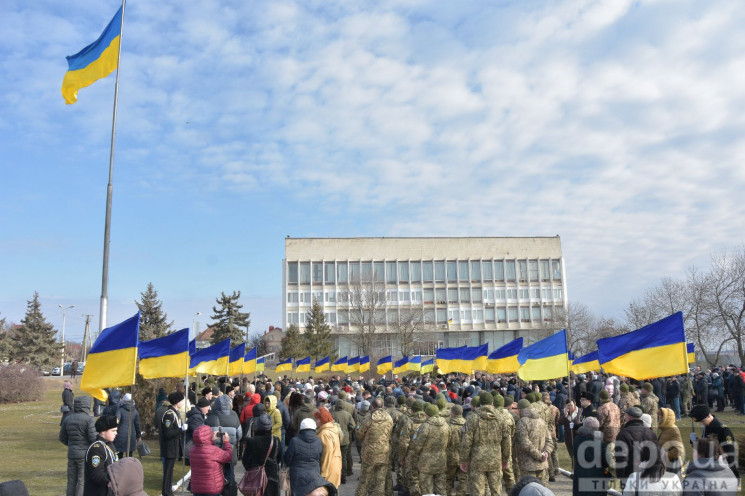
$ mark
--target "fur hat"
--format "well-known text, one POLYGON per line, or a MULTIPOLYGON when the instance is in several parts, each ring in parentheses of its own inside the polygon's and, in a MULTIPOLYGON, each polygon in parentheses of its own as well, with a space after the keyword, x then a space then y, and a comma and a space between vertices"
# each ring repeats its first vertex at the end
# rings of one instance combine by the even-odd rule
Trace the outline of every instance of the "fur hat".
POLYGON ((95 423, 95 428, 98 433, 103 432, 118 427, 118 417, 111 415, 102 415, 95 423))
POLYGON ((179 403, 184 400, 184 396, 183 393, 177 391, 172 393, 168 396, 168 400, 171 405, 175 405, 179 403))

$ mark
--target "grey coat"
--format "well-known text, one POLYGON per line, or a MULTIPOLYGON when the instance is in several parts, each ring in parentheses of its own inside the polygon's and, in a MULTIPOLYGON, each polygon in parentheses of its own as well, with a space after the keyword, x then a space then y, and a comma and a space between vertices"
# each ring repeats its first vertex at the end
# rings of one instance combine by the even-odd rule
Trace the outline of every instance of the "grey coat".
POLYGON ((95 418, 90 414, 91 404, 91 398, 86 396, 79 396, 74 399, 73 408, 73 412, 64 419, 60 430, 59 439, 64 445, 68 446, 68 459, 84 459, 89 446, 96 440, 97 434, 95 427, 95 418))
POLYGON ((722 458, 717 459, 709 458, 700 458, 691 462, 686 470, 686 477, 682 479, 683 489, 683 494, 687 496, 735 496, 737 493, 738 482, 732 471, 727 464, 722 458))

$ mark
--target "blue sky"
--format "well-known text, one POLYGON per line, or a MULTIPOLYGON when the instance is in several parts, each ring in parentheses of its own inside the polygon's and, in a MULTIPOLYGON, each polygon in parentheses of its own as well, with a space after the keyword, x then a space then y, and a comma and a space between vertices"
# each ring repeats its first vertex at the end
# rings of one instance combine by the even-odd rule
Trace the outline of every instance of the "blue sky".
MULTIPOLYGON (((725 1, 492 2, 358 1, 146 2, 129 0, 125 16, 115 168, 109 296, 110 324, 132 315, 140 292, 152 281, 177 328, 189 326, 196 311, 203 326, 220 291, 240 290, 256 331, 281 322, 281 264, 284 236, 561 236, 566 261, 569 297, 609 316, 621 316, 624 305, 665 276, 680 277, 691 264, 706 266, 710 253, 742 246, 745 217, 745 139, 745 4, 725 1)), ((115 1, 4 0, 0 6, 0 164, 0 315, 19 322, 34 291, 38 291, 48 319, 61 326, 60 304, 77 306, 68 313, 68 335, 82 336, 83 313, 97 315, 114 75, 80 91, 78 103, 65 106, 60 91, 68 56, 95 40, 120 5, 115 1)))

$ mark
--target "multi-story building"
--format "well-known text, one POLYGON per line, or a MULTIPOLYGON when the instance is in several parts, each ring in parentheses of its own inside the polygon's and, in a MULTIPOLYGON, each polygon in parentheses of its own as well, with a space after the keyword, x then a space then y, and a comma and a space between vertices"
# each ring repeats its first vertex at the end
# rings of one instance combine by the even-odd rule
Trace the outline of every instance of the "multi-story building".
POLYGON ((532 341, 558 326, 555 319, 567 308, 566 280, 560 238, 556 237, 492 238, 286 238, 282 276, 284 329, 292 323, 303 329, 309 309, 314 299, 322 305, 340 355, 357 354, 355 331, 360 322, 375 321, 374 355, 399 354, 399 332, 402 320, 419 314, 427 339, 419 339, 435 348, 490 343, 490 351, 522 335, 532 341), (376 296, 366 309, 375 315, 374 319, 365 319, 360 301, 363 293, 376 296))

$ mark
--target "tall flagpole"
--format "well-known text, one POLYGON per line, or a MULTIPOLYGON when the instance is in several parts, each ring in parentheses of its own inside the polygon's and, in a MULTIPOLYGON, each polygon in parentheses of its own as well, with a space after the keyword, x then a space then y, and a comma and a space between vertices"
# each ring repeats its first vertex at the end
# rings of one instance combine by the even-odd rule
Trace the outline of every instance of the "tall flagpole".
POLYGON ((120 65, 121 50, 123 38, 123 25, 125 10, 125 4, 126 0, 122 0, 122 11, 120 27, 120 36, 119 47, 117 57, 117 65, 113 111, 110 153, 109 174, 108 178, 106 208, 103 256, 102 279, 102 285, 99 318, 99 335, 107 326, 107 316, 108 298, 107 294, 108 280, 108 269, 110 237, 111 210, 112 204, 114 155, 116 126, 120 65))

